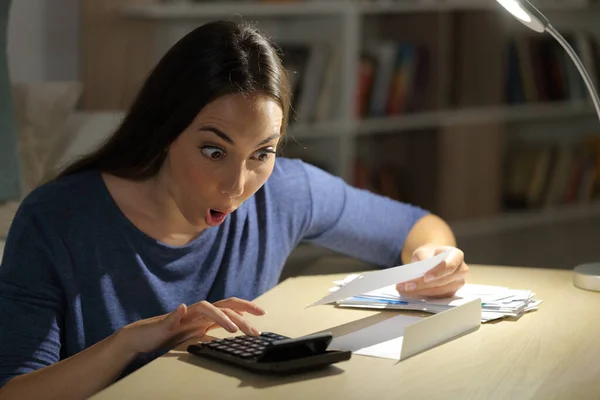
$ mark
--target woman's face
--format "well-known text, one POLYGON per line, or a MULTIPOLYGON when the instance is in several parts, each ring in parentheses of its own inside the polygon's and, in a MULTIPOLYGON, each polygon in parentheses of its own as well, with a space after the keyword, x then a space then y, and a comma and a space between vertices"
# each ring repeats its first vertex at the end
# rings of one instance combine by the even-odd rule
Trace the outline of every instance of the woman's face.
POLYGON ((266 182, 274 167, 276 149, 279 142, 282 122, 282 110, 278 103, 265 96, 245 96, 241 94, 232 94, 220 98, 204 107, 189 126, 171 145, 162 171, 167 180, 167 187, 180 211, 189 223, 198 228, 218 225, 266 182))

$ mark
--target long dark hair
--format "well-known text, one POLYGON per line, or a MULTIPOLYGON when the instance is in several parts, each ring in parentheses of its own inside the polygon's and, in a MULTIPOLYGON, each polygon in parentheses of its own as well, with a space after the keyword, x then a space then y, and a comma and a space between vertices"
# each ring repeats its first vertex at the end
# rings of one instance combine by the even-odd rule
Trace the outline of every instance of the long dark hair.
POLYGON ((119 127, 109 139, 96 150, 64 168, 57 178, 92 169, 113 174, 120 177, 135 180, 142 180, 155 176, 166 158, 166 149, 193 120, 204 106, 224 95, 238 93, 259 93, 277 101, 283 110, 282 135, 285 134, 290 108, 290 91, 288 77, 279 57, 277 47, 252 24, 226 21, 216 21, 200 26, 179 40, 161 59, 147 78, 119 127))

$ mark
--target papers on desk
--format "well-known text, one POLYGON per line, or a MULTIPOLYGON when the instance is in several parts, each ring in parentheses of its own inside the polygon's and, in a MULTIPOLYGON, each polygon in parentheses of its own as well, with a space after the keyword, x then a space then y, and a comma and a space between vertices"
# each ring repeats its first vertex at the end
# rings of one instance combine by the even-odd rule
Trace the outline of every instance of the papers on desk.
POLYGON ((309 307, 332 303, 342 307, 411 310, 426 312, 433 314, 428 317, 400 314, 387 320, 342 336, 335 335, 330 347, 350 350, 357 354, 402 360, 479 327, 480 323, 510 316, 519 316, 526 312, 537 308, 541 302, 532 291, 485 285, 466 284, 451 298, 435 299, 401 296, 396 289, 396 284, 421 277, 445 259, 450 253, 445 252, 428 259, 378 271, 349 275, 344 280, 335 282, 328 295, 310 305, 309 307))
POLYGON ((351 279, 345 279, 342 285, 338 285, 337 290, 325 297, 309 306, 310 307, 330 303, 387 286, 391 283, 397 283, 404 282, 424 276, 426 272, 430 270, 447 258, 451 250, 449 250, 433 257, 412 263, 375 271, 367 272, 363 274, 353 275, 351 279))
MULTIPOLYGON (((474 299, 480 299, 482 303, 481 321, 486 322, 506 317, 518 317, 526 312, 537 309, 542 301, 535 299, 535 293, 529 290, 521 290, 504 287, 473 284, 467 284, 456 292, 455 297, 442 299, 407 298, 399 295, 394 284, 343 299, 337 300, 337 305, 343 307, 414 310, 437 313, 462 305, 474 299)), ((353 274, 340 281, 334 282, 335 286, 331 290, 334 294, 361 275, 353 274)))

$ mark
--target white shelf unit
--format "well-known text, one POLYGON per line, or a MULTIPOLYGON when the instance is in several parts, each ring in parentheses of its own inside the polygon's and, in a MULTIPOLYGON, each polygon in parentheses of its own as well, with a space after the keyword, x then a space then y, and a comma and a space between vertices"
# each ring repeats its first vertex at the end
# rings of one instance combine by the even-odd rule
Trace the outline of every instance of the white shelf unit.
MULTIPOLYGON (((258 22, 260 28, 279 42, 304 40, 311 41, 326 40, 334 44, 339 51, 332 113, 326 121, 293 123, 290 129, 290 142, 299 142, 302 151, 293 151, 294 155, 299 154, 349 181, 353 179, 354 165, 361 139, 382 135, 399 135, 417 132, 442 129, 444 133, 439 141, 451 141, 450 135, 462 126, 475 127, 496 124, 508 129, 520 129, 521 125, 534 125, 538 122, 549 124, 576 121, 578 129, 589 130, 595 126, 594 111, 588 101, 553 102, 512 106, 487 104, 458 107, 447 107, 398 116, 359 119, 355 114, 355 97, 359 60, 365 41, 372 37, 385 38, 386 25, 426 18, 434 23, 424 29, 435 44, 434 74, 447 83, 452 77, 446 76, 446 61, 451 60, 456 47, 450 34, 456 27, 455 13, 487 12, 502 20, 507 31, 526 29, 507 15, 495 0, 466 0, 330 1, 315 0, 286 3, 260 2, 163 2, 122 6, 123 17, 153 21, 159 26, 155 41, 157 58, 161 56, 175 41, 202 23, 216 19, 250 20, 258 22)), ((599 15, 589 0, 539 0, 534 2, 546 15, 558 30, 582 26, 600 36, 600 25, 595 22, 599 15)), ((468 193, 458 193, 456 201, 468 193)))

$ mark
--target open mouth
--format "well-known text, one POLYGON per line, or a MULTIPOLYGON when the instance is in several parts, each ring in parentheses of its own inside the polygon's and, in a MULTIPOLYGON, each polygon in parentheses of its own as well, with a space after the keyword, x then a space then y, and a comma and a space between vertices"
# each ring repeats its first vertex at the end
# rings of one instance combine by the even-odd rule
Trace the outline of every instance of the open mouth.
POLYGON ((228 214, 228 213, 213 209, 209 209, 206 214, 205 218, 205 222, 210 226, 217 226, 221 224, 225 219, 228 214))

